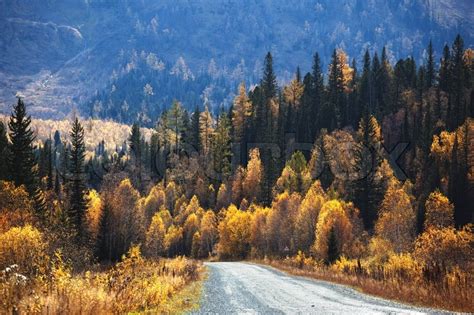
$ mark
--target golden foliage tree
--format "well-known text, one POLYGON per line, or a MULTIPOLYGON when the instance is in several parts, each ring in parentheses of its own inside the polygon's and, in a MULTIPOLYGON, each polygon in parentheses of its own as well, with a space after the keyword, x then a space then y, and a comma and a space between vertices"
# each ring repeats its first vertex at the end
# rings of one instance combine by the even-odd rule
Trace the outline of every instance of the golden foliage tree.
POLYGON ((358 218, 358 212, 352 203, 347 203, 337 200, 331 200, 324 203, 324 204, 320 212, 316 228, 316 240, 313 246, 313 250, 318 257, 324 260, 328 260, 328 255, 330 234, 334 234, 337 251, 338 255, 355 256, 358 254, 355 246, 357 246, 356 235, 362 232, 359 226, 361 226, 360 220, 358 218))
POLYGON ((250 159, 248 163, 246 172, 245 177, 242 184, 243 195, 250 203, 256 201, 260 197, 261 187, 263 172, 263 166, 260 158, 260 154, 259 149, 255 148, 250 151, 249 156, 250 159))
POLYGON ((173 224, 173 219, 170 213, 167 209, 163 208, 158 212, 158 214, 161 218, 166 230, 173 224))
POLYGON ((149 227, 146 233, 145 242, 145 251, 146 255, 153 257, 159 256, 164 253, 166 228, 162 218, 159 212, 154 215, 152 219, 149 227))
POLYGON ((425 223, 424 225, 425 229, 434 228, 445 228, 454 226, 454 206, 449 202, 448 198, 438 191, 436 191, 431 193, 425 203, 425 223))
POLYGON ((172 213, 174 213, 175 207, 175 203, 178 197, 178 189, 176 184, 172 181, 166 185, 165 192, 166 204, 166 208, 172 213))
POLYGON ((21 227, 14 227, 7 231, 0 234, 0 270, 2 270, 13 265, 18 265, 18 271, 22 274, 29 276, 37 275, 41 273, 45 273, 48 263, 48 258, 46 254, 47 245, 41 232, 37 229, 28 225, 21 227))
POLYGON ((159 211, 161 207, 165 205, 166 201, 166 197, 165 192, 161 184, 153 186, 148 195, 144 198, 143 205, 143 210, 148 225, 151 221, 155 213, 159 211))
POLYGON ((262 256, 266 253, 268 249, 267 234, 266 230, 267 222, 268 215, 271 209, 266 207, 254 206, 253 218, 251 228, 251 242, 253 254, 257 256, 262 256))
POLYGON ((4 181, 0 181, 0 232, 5 231, 14 226, 21 226, 28 223, 33 223, 34 218, 33 213, 33 206, 32 202, 23 186, 17 187, 12 182, 4 181))
POLYGON ((252 105, 247 95, 246 90, 245 84, 243 81, 239 86, 239 94, 235 98, 233 103, 232 114, 232 124, 234 136, 234 140, 239 143, 242 139, 245 127, 246 121, 252 114, 252 105))
POLYGON ((283 95, 286 102, 291 106, 297 108, 300 106, 301 97, 302 97, 304 89, 304 85, 295 78, 291 81, 289 85, 285 86, 283 90, 283 95))
POLYGON ((298 249, 308 253, 315 240, 315 236, 317 220, 322 207, 326 200, 326 195, 319 181, 315 181, 306 194, 298 210, 298 213, 296 217, 295 228, 295 239, 298 249))
POLYGON ((190 255, 191 253, 194 234, 199 231, 200 224, 199 219, 196 213, 191 213, 186 219, 183 226, 184 248, 184 250, 186 255, 190 255))
POLYGON ((211 141, 214 130, 213 125, 213 119, 207 105, 206 105, 204 110, 200 115, 199 121, 200 133, 200 137, 202 153, 206 156, 209 154, 211 147, 211 141))
POLYGON ((193 236, 192 241, 191 253, 191 257, 195 258, 199 258, 201 257, 200 253, 201 235, 199 231, 196 231, 193 236))
POLYGON ((111 219, 109 223, 109 229, 112 252, 112 259, 115 260, 119 258, 125 253, 126 253, 132 244, 138 244, 143 240, 145 223, 144 225, 144 216, 139 206, 138 202, 140 197, 139 193, 132 185, 130 179, 125 179, 120 182, 119 186, 115 189, 107 202, 111 206, 110 213, 111 219))
POLYGON ((182 227, 178 227, 174 225, 171 225, 166 234, 164 239, 165 249, 169 257, 175 256, 175 255, 179 254, 183 247, 183 229, 182 227))
MULTIPOLYGON (((337 65, 341 68, 336 70, 336 71, 340 73, 342 73, 342 82, 344 89, 346 93, 350 92, 350 84, 353 79, 354 69, 349 66, 348 61, 348 57, 346 53, 343 49, 337 49, 336 51, 336 55, 338 60, 337 65)), ((333 64, 331 64, 329 68, 329 73, 331 73, 335 70, 331 68, 333 68, 333 64)))
POLYGON ((407 252, 411 251, 416 232, 416 214, 412 205, 412 199, 403 188, 395 179, 386 192, 379 211, 379 217, 375 227, 376 235, 388 241, 396 253, 407 252))
POLYGON ((227 189, 227 185, 223 182, 220 186, 217 194, 215 210, 218 211, 229 206, 231 202, 231 191, 227 189))
POLYGON ((439 229, 435 228, 430 228, 419 236, 416 241, 414 254, 417 259, 425 264, 430 269, 442 268, 440 271, 449 271, 456 266, 460 267, 464 270, 472 270, 474 259, 474 235, 472 231, 472 225, 468 225, 461 230, 457 230, 452 227, 447 227, 439 229))
POLYGON ((175 219, 175 223, 179 225, 183 225, 184 223, 191 214, 195 214, 201 216, 204 212, 200 205, 198 197, 195 194, 191 199, 189 203, 184 207, 180 207, 184 210, 182 210, 176 215, 175 219))
POLYGON ((102 202, 100 196, 96 191, 92 189, 88 193, 86 199, 88 201, 87 204, 86 212, 85 216, 87 228, 88 231, 92 240, 96 240, 99 232, 100 223, 102 212, 102 202))
POLYGON ((218 227, 220 237, 217 249, 219 256, 224 259, 233 258, 245 258, 250 250, 251 231, 250 228, 252 220, 252 214, 248 212, 239 210, 232 204, 225 212, 224 218, 223 218, 218 227))
POLYGON ((235 204, 240 204, 241 201, 243 197, 243 183, 245 176, 245 171, 240 165, 235 172, 232 183, 232 202, 235 204))
POLYGON ((200 257, 207 257, 213 250, 215 244, 218 238, 217 219, 213 211, 208 210, 202 218, 200 228, 200 235, 199 242, 200 240, 198 255, 200 257))
POLYGON ((272 254, 287 254, 295 252, 294 239, 293 240, 295 220, 301 200, 301 196, 297 193, 289 194, 288 192, 284 192, 276 197, 275 201, 273 203, 267 219, 267 233, 269 249, 272 254))

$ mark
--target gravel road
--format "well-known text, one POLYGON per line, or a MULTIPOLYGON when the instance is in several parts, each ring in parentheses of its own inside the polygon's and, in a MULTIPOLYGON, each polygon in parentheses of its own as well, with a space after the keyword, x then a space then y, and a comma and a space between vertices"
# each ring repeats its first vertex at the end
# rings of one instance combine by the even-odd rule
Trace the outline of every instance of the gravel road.
POLYGON ((209 277, 204 286, 201 308, 193 314, 417 314, 436 313, 432 310, 417 308, 365 295, 350 288, 341 285, 289 275, 270 267, 250 263, 238 262, 217 262, 213 263, 205 263, 209 271, 209 277))

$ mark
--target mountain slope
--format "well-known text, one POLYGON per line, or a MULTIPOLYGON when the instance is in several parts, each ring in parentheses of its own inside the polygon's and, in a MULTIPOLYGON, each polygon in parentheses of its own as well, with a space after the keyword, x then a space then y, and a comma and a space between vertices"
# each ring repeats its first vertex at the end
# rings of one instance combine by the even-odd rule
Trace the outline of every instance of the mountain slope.
MULTIPOLYGON (((237 82, 244 79, 256 83, 261 73, 261 62, 266 51, 272 51, 280 80, 287 80, 298 64, 304 71, 309 70, 312 54, 318 50, 326 66, 333 47, 345 48, 351 58, 359 59, 366 48, 379 50, 386 44, 392 61, 410 54, 421 62, 427 41, 432 38, 438 53, 445 42, 451 42, 457 32, 462 33, 467 46, 473 46, 473 3, 468 0, 435 0, 373 1, 349 0, 339 3, 327 0, 313 1, 210 1, 163 1, 159 3, 149 0, 134 1, 124 0, 116 1, 96 0, 76 1, 5 0, 0 2, 0 103, 0 112, 8 112, 17 92, 24 96, 34 115, 45 117, 62 117, 76 106, 86 115, 90 115, 90 103, 97 99, 97 95, 107 93, 119 74, 126 81, 130 72, 124 72, 133 55, 153 53, 164 66, 161 76, 166 82, 179 80, 188 88, 187 80, 202 80, 189 90, 177 89, 170 91, 161 81, 155 82, 143 71, 134 74, 143 76, 138 82, 148 82, 161 92, 162 97, 155 99, 157 107, 169 106, 170 100, 189 92, 194 93, 185 104, 188 108, 204 102, 206 91, 225 82, 225 88, 211 99, 211 107, 228 103, 237 82), (189 75, 183 76, 184 71, 174 71, 184 63, 189 75), (198 79, 203 75, 211 78, 198 79)), ((124 103, 122 99, 108 105, 116 110, 124 103)), ((129 105, 139 109, 141 101, 129 105)))

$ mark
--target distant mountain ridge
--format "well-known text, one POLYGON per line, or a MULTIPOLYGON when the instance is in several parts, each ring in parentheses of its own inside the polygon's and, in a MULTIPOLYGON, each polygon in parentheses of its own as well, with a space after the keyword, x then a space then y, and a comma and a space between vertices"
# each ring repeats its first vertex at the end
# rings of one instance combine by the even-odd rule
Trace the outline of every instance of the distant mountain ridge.
POLYGON ((17 92, 24 96, 34 116, 46 118, 62 118, 74 108, 78 108, 83 116, 93 115, 93 104, 98 100, 108 100, 104 106, 117 113, 130 93, 134 95, 128 105, 140 112, 144 102, 153 102, 151 115, 155 115, 175 98, 180 99, 188 109, 206 102, 214 109, 230 103, 238 81, 245 80, 249 85, 259 81, 264 53, 271 50, 280 81, 288 81, 298 64, 305 73, 310 69, 312 53, 317 51, 321 54, 325 70, 332 50, 336 47, 344 48, 350 57, 359 61, 366 48, 380 51, 386 44, 392 62, 412 54, 418 62, 423 61, 424 49, 431 38, 439 58, 444 42, 451 43, 457 33, 461 33, 467 47, 472 47, 474 40, 474 4, 468 0, 438 0, 372 1, 350 0, 340 2, 327 0, 311 1, 256 1, 177 1, 87 0, 83 1, 63 0, 2 0, 0 6, 0 112, 8 114, 17 92), (107 96, 117 81, 121 81, 120 88, 134 91, 121 91, 121 98, 107 96), (145 82, 153 87, 156 96, 142 94, 145 82), (133 69, 127 69, 133 57, 140 65, 133 69))

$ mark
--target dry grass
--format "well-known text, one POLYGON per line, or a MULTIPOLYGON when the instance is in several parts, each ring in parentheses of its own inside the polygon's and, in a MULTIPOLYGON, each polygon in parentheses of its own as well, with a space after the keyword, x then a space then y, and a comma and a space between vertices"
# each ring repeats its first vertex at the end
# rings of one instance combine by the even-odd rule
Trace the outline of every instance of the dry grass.
POLYGON ((74 276, 70 270, 62 261, 60 255, 56 259, 50 273, 20 282, 13 278, 8 281, 1 281, 3 288, 11 287, 17 295, 8 297, 11 303, 0 309, 0 313, 11 313, 16 311, 22 314, 36 313, 43 314, 121 314, 133 312, 142 313, 179 313, 195 307, 198 303, 200 293, 203 268, 201 263, 181 257, 171 259, 145 260, 140 254, 138 247, 133 247, 123 261, 105 271, 88 271, 74 276))
POLYGON ((468 280, 460 281, 459 276, 455 276, 457 283, 453 283, 449 284, 450 279, 447 279, 441 283, 431 283, 421 280, 412 280, 393 274, 387 274, 376 279, 375 275, 370 275, 366 273, 343 272, 331 267, 327 267, 317 263, 312 263, 311 265, 295 264, 293 259, 277 260, 265 259, 263 260, 254 260, 254 262, 268 265, 294 275, 308 277, 349 286, 364 293, 417 306, 435 308, 463 312, 474 312, 474 304, 472 304, 474 297, 474 290, 473 283, 468 280))
MULTIPOLYGON (((203 271, 204 267, 202 265, 200 266, 199 279, 192 282, 188 285, 181 291, 175 295, 165 304, 160 307, 159 312, 163 314, 177 314, 186 313, 199 308, 199 304, 201 296, 203 283, 207 277, 207 273, 203 271)), ((154 310, 152 313, 156 313, 154 310)))

